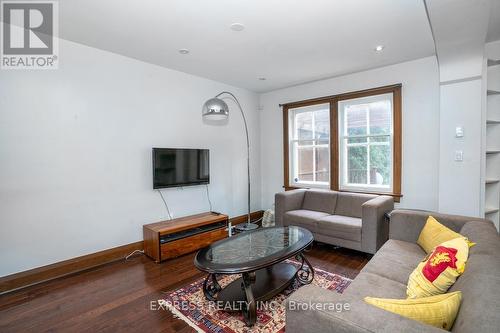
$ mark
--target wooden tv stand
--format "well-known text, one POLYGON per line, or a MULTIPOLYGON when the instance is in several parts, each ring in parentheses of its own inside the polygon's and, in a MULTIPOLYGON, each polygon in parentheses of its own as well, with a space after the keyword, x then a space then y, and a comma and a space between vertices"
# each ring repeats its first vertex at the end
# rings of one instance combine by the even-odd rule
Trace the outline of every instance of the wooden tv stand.
POLYGON ((228 236, 227 228, 228 224, 228 216, 223 214, 217 214, 212 212, 208 212, 150 224, 143 225, 144 252, 158 263, 164 260, 182 255, 199 249, 228 236))

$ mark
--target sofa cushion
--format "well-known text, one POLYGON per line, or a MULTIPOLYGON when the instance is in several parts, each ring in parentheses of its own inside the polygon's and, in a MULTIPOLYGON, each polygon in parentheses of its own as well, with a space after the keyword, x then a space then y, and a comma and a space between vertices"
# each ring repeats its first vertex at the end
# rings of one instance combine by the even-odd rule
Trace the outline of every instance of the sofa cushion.
POLYGON ((500 326, 500 317, 496 309, 500 308, 500 270, 499 258, 500 248, 500 238, 493 224, 482 221, 472 221, 465 224, 459 232, 477 244, 469 249, 469 258, 464 272, 450 289, 450 291, 462 291, 463 297, 463 301, 456 321, 452 330, 454 332, 491 332, 497 331, 500 326))
POLYGON ((329 215, 327 213, 308 210, 293 210, 285 213, 284 217, 283 222, 285 226, 291 225, 305 228, 314 233, 318 232, 317 231, 317 221, 322 218, 329 215))
POLYGON ((428 255, 427 259, 421 262, 411 274, 409 279, 407 292, 408 298, 414 298, 427 297, 446 293, 450 287, 454 284, 457 279, 463 272, 465 268, 469 253, 469 242, 463 237, 459 237, 442 243, 435 247, 434 251, 428 255))
POLYGON ((475 258, 471 256, 468 263, 464 274, 458 278, 455 284, 450 288, 450 292, 455 291, 461 291, 463 296, 463 301, 456 320, 452 330, 454 332, 497 332, 500 325, 500 317, 497 310, 500 309, 500 290, 498 287, 500 284, 500 276, 494 274, 499 274, 498 256, 487 256, 491 258, 475 258), (483 272, 473 269, 469 270, 471 265, 479 259, 487 261, 494 272, 490 271, 483 272))
POLYGON ((334 213, 337 200, 337 192, 333 191, 321 190, 307 190, 305 194, 302 206, 303 209, 308 210, 322 212, 330 214, 334 213))
POLYGON ((469 252, 471 256, 477 254, 485 254, 498 255, 500 252, 500 239, 495 227, 492 223, 485 222, 481 221, 472 221, 464 224, 464 225, 460 231, 460 235, 461 234, 476 244, 470 248, 469 252))
POLYGON ((345 291, 344 294, 349 297, 354 297, 361 300, 365 297, 370 296, 370 297, 393 298, 397 298, 401 299, 406 298, 406 283, 401 283, 387 278, 378 274, 369 272, 362 271, 352 282, 345 291))
POLYGON ((394 299, 367 297, 363 300, 368 303, 377 307, 400 315, 441 329, 450 330, 457 315, 462 296, 461 291, 456 292, 414 299, 394 299))
POLYGON ((370 272, 395 281, 405 285, 407 284, 409 276, 418 264, 425 258, 426 254, 417 244, 391 239, 384 244, 363 269, 363 272, 370 272))
MULTIPOLYGON (((480 275, 485 277, 487 281, 489 277, 491 283, 496 280, 498 284, 500 277, 500 267, 499 263, 500 243, 500 238, 496 229, 492 223, 478 222, 467 222, 462 228, 461 233, 477 244, 469 249, 469 258, 463 274, 457 280, 450 290, 475 290, 479 287, 477 282, 473 279, 480 275)), ((494 289, 500 292, 499 288, 491 288, 494 289)), ((500 302, 500 295, 498 299, 500 302)))
POLYGON ((335 215, 340 215, 361 218, 362 216, 362 205, 367 201, 377 197, 376 195, 356 193, 344 192, 338 192, 337 203, 335 209, 335 215))
POLYGON ((336 215, 329 215, 322 218, 318 220, 317 225, 317 232, 321 234, 343 239, 348 240, 356 241, 361 242, 361 228, 362 222, 360 218, 355 218, 346 216, 336 215))
MULTIPOLYGON (((426 253, 432 253, 435 247, 445 242, 452 240, 456 238, 465 238, 464 236, 448 228, 437 221, 433 216, 429 216, 417 240, 417 244, 423 248, 426 253)), ((468 243, 471 245, 473 243, 468 243)))

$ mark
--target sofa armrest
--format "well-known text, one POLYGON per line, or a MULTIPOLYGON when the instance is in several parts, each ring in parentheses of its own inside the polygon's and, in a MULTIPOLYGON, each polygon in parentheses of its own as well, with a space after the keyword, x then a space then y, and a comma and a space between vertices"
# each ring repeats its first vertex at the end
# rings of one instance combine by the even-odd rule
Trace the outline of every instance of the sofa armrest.
POLYGON ((479 221, 486 222, 487 220, 480 218, 446 214, 421 210, 414 210, 398 209, 393 211, 390 215, 389 238, 399 240, 416 243, 421 231, 426 223, 428 217, 431 215, 437 219, 440 223, 453 230, 460 233, 461 229, 467 222, 474 221, 479 221))
POLYGON ((297 189, 299 190, 294 190, 277 193, 275 195, 275 226, 283 226, 283 215, 288 211, 301 209, 305 193, 305 190, 301 189, 297 189))
POLYGON ((362 218, 361 247, 362 251, 373 254, 387 241, 389 232, 389 225, 385 218, 385 214, 391 212, 394 208, 394 199, 390 196, 382 195, 365 202, 362 206, 362 218))
POLYGON ((316 332, 343 332, 355 333, 378 332, 441 333, 445 331, 381 309, 366 303, 361 299, 350 297, 312 285, 308 285, 300 288, 289 297, 286 302, 286 333, 316 332))

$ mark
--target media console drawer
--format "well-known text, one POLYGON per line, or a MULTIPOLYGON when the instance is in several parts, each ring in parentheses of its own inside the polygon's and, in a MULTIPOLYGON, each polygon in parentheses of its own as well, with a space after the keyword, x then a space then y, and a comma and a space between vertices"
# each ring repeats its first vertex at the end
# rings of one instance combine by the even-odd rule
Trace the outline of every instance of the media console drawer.
POLYGON ((152 258, 158 263, 164 260, 172 258, 195 251, 223 238, 227 237, 228 216, 223 214, 218 214, 210 212, 149 224, 143 226, 144 246, 145 254, 152 258))
POLYGON ((216 241, 227 237, 227 232, 224 228, 202 233, 189 237, 170 242, 169 243, 161 244, 160 248, 161 258, 163 260, 173 258, 181 255, 187 253, 195 251, 199 249, 207 246, 216 241))

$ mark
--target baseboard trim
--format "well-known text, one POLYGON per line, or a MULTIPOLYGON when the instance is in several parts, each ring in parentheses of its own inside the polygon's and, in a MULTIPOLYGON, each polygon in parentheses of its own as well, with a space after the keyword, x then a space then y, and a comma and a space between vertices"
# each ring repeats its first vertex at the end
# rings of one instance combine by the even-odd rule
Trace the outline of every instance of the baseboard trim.
MULTIPOLYGON (((247 222, 247 215, 245 214, 246 215, 242 215, 230 218, 229 220, 233 226, 234 225, 239 224, 247 222)), ((250 217, 251 215, 251 220, 254 221, 259 219, 263 217, 264 211, 262 210, 259 211, 251 212, 250 217)), ((261 224, 260 221, 258 224, 262 225, 261 224)))
MULTIPOLYGON (((119 260, 123 259, 129 254, 136 250, 143 250, 143 241, 136 242, 113 248, 82 256, 66 260, 52 264, 1 277, 0 278, 0 295, 33 285, 69 275, 93 268, 119 260)), ((230 218, 231 223, 234 225, 246 222, 247 214, 230 218)), ((261 218, 263 215, 263 210, 251 212, 251 219, 254 220, 261 218)))
POLYGON ((0 278, 0 294, 54 279, 92 268, 108 263, 122 259, 134 250, 143 250, 143 241, 140 241, 78 257, 62 261, 52 264, 5 276, 0 278))

